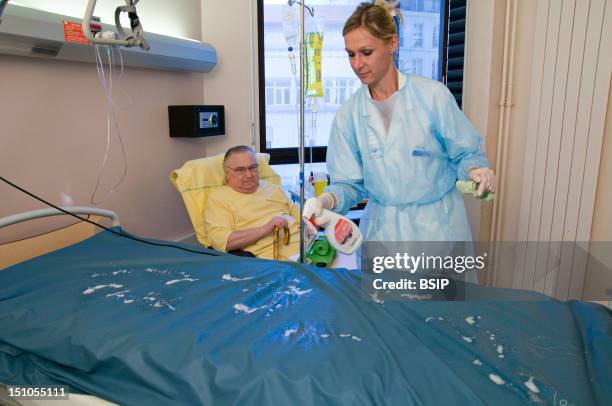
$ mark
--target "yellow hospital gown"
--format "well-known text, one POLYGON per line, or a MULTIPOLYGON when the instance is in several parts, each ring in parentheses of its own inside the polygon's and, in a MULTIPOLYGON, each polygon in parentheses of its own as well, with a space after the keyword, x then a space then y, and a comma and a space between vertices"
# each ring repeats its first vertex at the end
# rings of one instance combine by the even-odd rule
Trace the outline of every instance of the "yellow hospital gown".
MULTIPOLYGON (((204 224, 208 238, 214 249, 221 251, 226 251, 228 237, 232 232, 264 225, 274 216, 289 215, 293 220, 289 219, 290 239, 289 245, 280 244, 279 260, 286 260, 291 256, 299 253, 299 235, 300 213, 293 202, 286 195, 281 187, 265 181, 260 181, 260 185, 254 193, 248 194, 240 193, 227 186, 220 187, 210 194, 204 216, 204 224)), ((253 244, 242 248, 260 258, 273 259, 273 247, 274 237, 272 233, 253 244)))

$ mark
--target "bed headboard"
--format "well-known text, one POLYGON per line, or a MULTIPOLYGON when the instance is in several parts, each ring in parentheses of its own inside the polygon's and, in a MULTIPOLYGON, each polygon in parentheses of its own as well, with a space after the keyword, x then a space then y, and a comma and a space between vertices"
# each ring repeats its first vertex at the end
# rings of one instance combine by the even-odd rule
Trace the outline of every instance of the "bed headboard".
MULTIPOLYGON (((92 236, 100 229, 86 222, 82 221, 65 227, 38 235, 0 245, 0 271, 8 267, 34 257, 54 251, 76 243, 92 236)), ((21 213, 2 218, 0 218, 0 228, 35 219, 66 214, 53 208, 48 208, 21 213)), ((98 208, 80 207, 61 207, 65 210, 75 214, 86 215, 90 221, 99 222, 103 217, 112 220, 112 226, 120 226, 119 217, 112 211, 98 208)))

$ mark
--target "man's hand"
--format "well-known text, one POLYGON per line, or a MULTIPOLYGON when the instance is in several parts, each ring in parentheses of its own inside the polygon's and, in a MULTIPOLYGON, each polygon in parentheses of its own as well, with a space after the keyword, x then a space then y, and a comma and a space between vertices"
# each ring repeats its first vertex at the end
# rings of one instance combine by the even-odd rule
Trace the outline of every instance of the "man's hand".
POLYGON ((275 226, 280 228, 281 229, 285 227, 288 227, 288 221, 285 217, 281 216, 275 216, 266 223, 263 227, 266 235, 272 233, 274 229, 275 226))
POLYGON ((474 168, 469 171, 469 178, 480 185, 476 191, 476 196, 482 196, 483 193, 488 192, 495 193, 496 181, 495 175, 491 169, 485 167, 481 168, 474 168))
POLYGON ((286 217, 282 216, 275 216, 266 223, 260 226, 234 231, 228 236, 226 247, 226 251, 237 249, 242 249, 255 243, 266 236, 272 234, 275 226, 282 228, 289 225, 289 223, 286 217))

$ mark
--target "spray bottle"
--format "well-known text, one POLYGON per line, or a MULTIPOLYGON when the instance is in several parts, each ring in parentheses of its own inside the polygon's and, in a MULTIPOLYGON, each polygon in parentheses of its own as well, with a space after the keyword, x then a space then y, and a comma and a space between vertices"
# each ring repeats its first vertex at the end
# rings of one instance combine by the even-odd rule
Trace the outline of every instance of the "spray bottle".
MULTIPOLYGON (((348 255, 354 253, 360 246, 362 242, 362 235, 358 227, 354 222, 347 218, 330 210, 323 209, 319 215, 315 215, 305 221, 310 232, 306 234, 312 234, 312 229, 318 227, 324 228, 327 239, 330 245, 340 252, 348 255)), ((308 242, 312 244, 313 240, 308 242)))

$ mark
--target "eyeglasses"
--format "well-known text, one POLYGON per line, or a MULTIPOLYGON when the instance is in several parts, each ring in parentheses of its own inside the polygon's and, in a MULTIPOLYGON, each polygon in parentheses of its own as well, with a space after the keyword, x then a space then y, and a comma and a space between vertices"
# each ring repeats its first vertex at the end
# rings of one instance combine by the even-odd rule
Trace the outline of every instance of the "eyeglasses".
POLYGON ((259 168, 259 164, 256 163, 247 167, 238 167, 234 168, 228 167, 228 169, 230 169, 239 175, 244 175, 248 172, 257 172, 258 168, 259 168))

